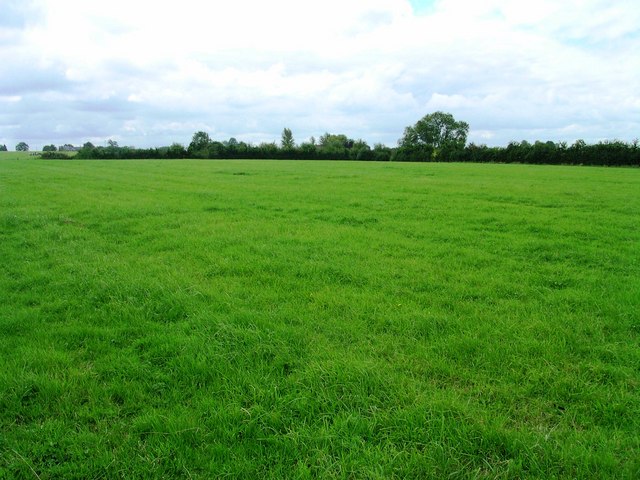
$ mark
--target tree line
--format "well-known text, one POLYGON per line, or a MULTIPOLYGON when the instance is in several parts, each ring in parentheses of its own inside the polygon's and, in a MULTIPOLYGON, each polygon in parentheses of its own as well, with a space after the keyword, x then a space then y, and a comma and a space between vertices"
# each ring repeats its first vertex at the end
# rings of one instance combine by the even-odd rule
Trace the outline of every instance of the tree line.
POLYGON ((510 163, 560 165, 620 166, 640 166, 640 147, 637 141, 629 143, 618 141, 605 141, 594 144, 587 144, 581 139, 570 145, 565 142, 545 142, 537 141, 533 144, 526 141, 509 143, 508 147, 488 147, 484 145, 471 144, 460 150, 456 151, 443 152, 439 161, 485 163, 510 163))
POLYGON ((372 149, 364 140, 354 140, 343 134, 335 134, 325 133, 317 139, 313 137, 307 141, 296 145, 290 129, 284 128, 280 144, 273 142, 266 142, 255 145, 232 138, 224 141, 212 140, 206 132, 200 131, 194 134, 190 143, 186 148, 182 145, 175 143, 167 147, 143 149, 131 147, 121 147, 116 144, 104 147, 85 144, 78 152, 75 158, 86 159, 216 159, 252 159, 355 160, 370 160, 387 161, 391 159, 393 149, 377 143, 372 149))
MULTIPOLYGON (((262 143, 255 145, 232 138, 224 141, 213 140, 205 131, 195 132, 188 147, 175 143, 167 147, 143 149, 119 146, 116 141, 109 140, 106 146, 95 146, 89 142, 85 143, 74 158, 81 159, 243 159, 326 160, 423 162, 444 162, 503 163, 584 165, 640 166, 640 148, 637 140, 631 143, 617 141, 606 141, 595 144, 587 144, 581 139, 570 145, 565 142, 511 142, 505 147, 489 147, 485 145, 467 144, 468 123, 456 120, 450 113, 435 112, 425 116, 415 124, 406 128, 396 147, 392 148, 376 143, 373 148, 361 139, 355 140, 343 134, 324 133, 318 139, 312 138, 297 145, 290 129, 284 127, 280 142, 262 143)), ((42 158, 69 158, 52 146, 42 154, 42 158)))

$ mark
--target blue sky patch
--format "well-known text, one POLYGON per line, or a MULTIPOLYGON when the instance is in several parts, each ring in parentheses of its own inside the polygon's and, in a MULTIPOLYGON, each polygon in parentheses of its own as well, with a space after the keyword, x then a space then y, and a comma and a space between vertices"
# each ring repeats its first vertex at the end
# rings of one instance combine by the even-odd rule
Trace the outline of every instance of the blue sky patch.
POLYGON ((436 0, 409 0, 412 6, 415 13, 419 15, 427 14, 433 11, 435 7, 436 0))

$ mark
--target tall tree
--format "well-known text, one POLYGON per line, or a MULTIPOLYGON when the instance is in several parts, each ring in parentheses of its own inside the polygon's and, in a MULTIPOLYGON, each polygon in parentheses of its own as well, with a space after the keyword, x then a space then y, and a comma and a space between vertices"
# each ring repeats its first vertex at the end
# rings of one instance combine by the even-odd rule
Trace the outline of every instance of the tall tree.
POLYGON ((5 144, 1 144, 3 145, 0 145, 0 151, 7 151, 7 148, 5 144))
POLYGON ((282 148, 286 150, 290 150, 294 148, 295 146, 294 137, 293 139, 292 131, 288 128, 284 128, 281 138, 281 144, 282 148))
POLYGON ((209 144, 211 143, 211 139, 207 133, 203 131, 199 131, 193 134, 192 140, 188 147, 188 153, 192 156, 201 157, 205 157, 207 156, 209 144))
POLYGON ((24 142, 20 142, 16 145, 15 150, 18 151, 24 152, 29 151, 29 145, 24 142))
POLYGON ((469 130, 469 124, 462 121, 456 121, 452 114, 438 111, 434 113, 426 115, 414 125, 406 128, 403 137, 399 142, 400 146, 413 148, 425 146, 434 148, 437 151, 443 149, 453 149, 464 148, 469 130))

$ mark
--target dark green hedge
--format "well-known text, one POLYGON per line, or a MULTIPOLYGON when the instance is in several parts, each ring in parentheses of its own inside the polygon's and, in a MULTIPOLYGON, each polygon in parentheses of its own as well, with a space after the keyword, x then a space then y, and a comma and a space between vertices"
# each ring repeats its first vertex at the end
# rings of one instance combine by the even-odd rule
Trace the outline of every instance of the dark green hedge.
MULTIPOLYGON (((569 147, 566 143, 542 142, 529 143, 524 141, 511 143, 505 147, 493 147, 471 144, 461 149, 443 149, 437 150, 430 147, 406 147, 390 148, 379 145, 372 149, 365 148, 353 149, 346 147, 340 151, 327 151, 317 146, 309 145, 288 149, 282 149, 273 144, 254 146, 241 142, 235 145, 227 145, 220 142, 212 142, 203 150, 191 152, 179 145, 162 148, 139 149, 131 147, 90 147, 81 149, 75 158, 82 159, 177 159, 190 158, 213 159, 261 159, 348 160, 426 162, 433 161, 448 162, 499 163, 622 166, 640 166, 640 148, 637 142, 629 143, 618 141, 608 141, 590 145, 579 140, 569 147)), ((41 158, 69 158, 58 153, 49 152, 41 158)))

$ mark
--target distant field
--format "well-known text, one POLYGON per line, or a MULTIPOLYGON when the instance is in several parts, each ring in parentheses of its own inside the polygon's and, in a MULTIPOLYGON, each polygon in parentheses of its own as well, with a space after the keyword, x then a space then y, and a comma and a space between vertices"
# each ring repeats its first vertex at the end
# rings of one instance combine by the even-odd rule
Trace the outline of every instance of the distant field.
MULTIPOLYGON (((16 159, 25 160, 36 160, 44 152, 38 151, 16 152, 12 151, 5 152, 1 150, 0 155, 0 161, 13 160, 18 160, 16 159)), ((58 152, 69 157, 74 157, 78 152, 58 152)))
POLYGON ((33 153, 43 153, 41 152, 28 152, 0 151, 0 161, 12 160, 21 159, 34 159, 33 153))
POLYGON ((640 169, 500 165, 253 161, 71 161, 11 160, 0 155, 0 478, 457 478, 640 478, 640 169))

